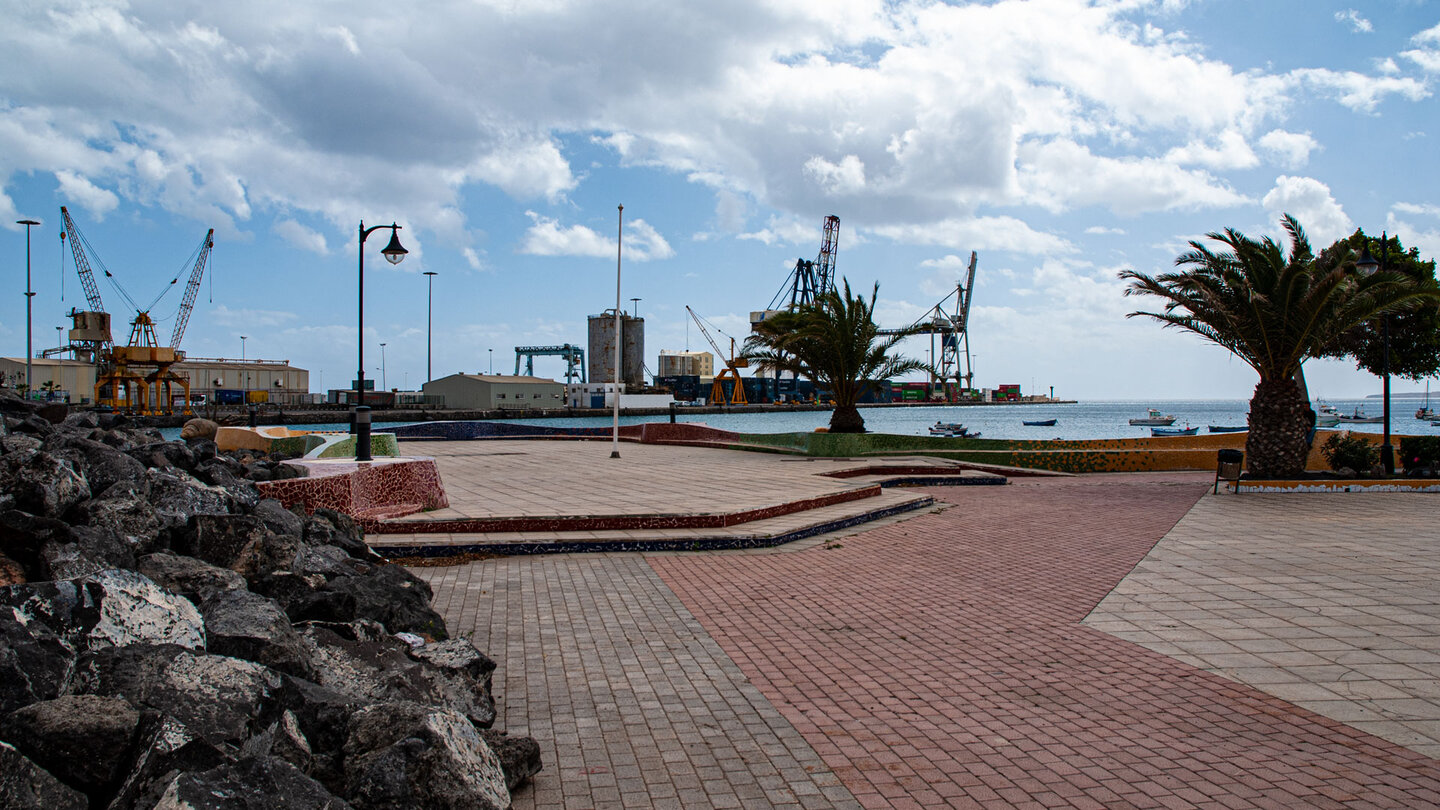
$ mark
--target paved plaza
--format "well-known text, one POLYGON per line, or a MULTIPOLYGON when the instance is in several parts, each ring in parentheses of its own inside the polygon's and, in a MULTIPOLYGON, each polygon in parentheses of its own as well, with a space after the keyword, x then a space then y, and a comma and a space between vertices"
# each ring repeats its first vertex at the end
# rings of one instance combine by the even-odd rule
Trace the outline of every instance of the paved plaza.
MULTIPOLYGON (((509 557, 416 571, 430 581, 453 633, 466 635, 501 662, 494 680, 502 727, 540 741, 546 769, 515 796, 516 808, 901 807, 1440 807, 1435 722, 1440 716, 1440 634, 1436 633, 1440 555, 1429 541, 1438 511, 1429 495, 1210 495, 1210 475, 1173 473, 1013 479, 1007 486, 925 488, 944 507, 762 551, 509 557)), ((601 491, 607 483, 599 476, 576 485, 601 491)))

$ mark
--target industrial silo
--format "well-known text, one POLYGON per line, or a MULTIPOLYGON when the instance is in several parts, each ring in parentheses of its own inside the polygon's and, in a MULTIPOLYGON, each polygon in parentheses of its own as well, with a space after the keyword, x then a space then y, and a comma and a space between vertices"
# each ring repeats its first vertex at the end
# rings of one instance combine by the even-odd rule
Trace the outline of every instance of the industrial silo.
MULTIPOLYGON (((615 315, 613 309, 607 313, 588 317, 588 366, 589 380, 593 383, 607 383, 614 380, 615 338, 615 315)), ((633 389, 644 386, 644 319, 621 314, 621 381, 633 389)))

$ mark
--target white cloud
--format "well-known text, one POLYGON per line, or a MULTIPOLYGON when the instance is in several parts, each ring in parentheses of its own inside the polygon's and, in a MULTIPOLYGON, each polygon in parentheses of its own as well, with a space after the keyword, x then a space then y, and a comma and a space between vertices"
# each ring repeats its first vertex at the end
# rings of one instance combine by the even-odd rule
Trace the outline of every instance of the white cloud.
POLYGON ((765 228, 755 232, 738 234, 738 239, 758 241, 768 246, 781 243, 800 245, 814 245, 818 251, 822 233, 821 228, 809 223, 801 221, 798 217, 785 217, 771 216, 765 228))
POLYGON ((1337 71, 1321 68, 1293 70, 1289 75, 1297 83, 1330 95, 1346 107, 1360 112, 1371 112, 1388 96, 1395 96, 1414 102, 1429 97, 1431 93, 1423 81, 1407 77, 1389 76, 1370 76, 1352 71, 1337 71))
POLYGON ((119 198, 113 192, 99 187, 86 178, 70 171, 60 170, 55 173, 58 183, 57 193, 64 199, 72 200, 87 211, 98 220, 119 206, 119 198))
POLYGON ((465 247, 461 252, 467 263, 473 270, 480 270, 484 268, 484 264, 476 250, 470 247, 465 247))
POLYGON ((1094 226, 1086 227, 1083 233, 1095 235, 1126 235, 1126 230, 1116 227, 1094 226))
POLYGON ((1399 202, 1392 205, 1393 210, 1402 213, 1440 217, 1440 205, 1432 204, 1417 204, 1411 203, 1399 202))
MULTIPOLYGON (((531 211, 526 211, 533 223, 525 234, 519 252, 532 255, 559 256, 614 257, 617 252, 616 241, 582 225, 561 226, 559 222, 531 211)), ((626 236, 623 252, 624 258, 639 261, 670 258, 674 255, 673 249, 657 231, 641 218, 625 222, 626 236)))
POLYGON ((1179 165, 1197 165, 1215 169, 1251 168, 1259 163, 1258 159, 1241 133, 1233 129, 1218 133, 1213 144, 1193 141, 1183 146, 1171 149, 1165 156, 1165 161, 1179 165))
POLYGON ((1270 158, 1286 168, 1295 169, 1304 166, 1308 161, 1310 154, 1321 146, 1309 133, 1294 133, 1277 129, 1264 134, 1257 143, 1270 158))
POLYGON ((1411 41, 1421 47, 1413 50, 1403 51, 1401 55, 1411 60, 1428 73, 1440 73, 1440 23, 1433 27, 1413 36, 1411 41))
POLYGON ((1328 186, 1313 178, 1282 175, 1276 179, 1275 186, 1262 198, 1262 205, 1271 216, 1271 220, 1277 222, 1281 215, 1288 213, 1296 218, 1309 236, 1313 248, 1318 251, 1352 232, 1353 223, 1338 202, 1334 199, 1328 186))
POLYGON ((898 242, 922 245, 934 245, 960 250, 1003 250, 1026 254, 1062 254, 1076 251, 1074 245, 1059 236, 1035 230, 1021 220, 1010 217, 975 217, 966 219, 954 218, 926 224, 881 226, 869 229, 872 233, 898 242))
POLYGON ((277 221, 274 226, 275 232, 287 242, 301 249, 323 255, 328 254, 329 250, 327 242, 323 235, 293 220, 286 219, 277 221))
MULTIPOLYGON (((100 216, 124 200, 213 223, 222 236, 236 237, 260 211, 353 229, 357 212, 414 222, 459 251, 471 246, 464 210, 477 186, 491 187, 519 200, 567 201, 588 178, 571 165, 570 144, 611 149, 624 166, 653 166, 717 190, 716 229, 740 234, 749 208, 778 211, 776 220, 742 238, 817 246, 816 199, 844 198, 846 218, 880 227, 924 229, 934 222, 968 222, 998 206, 1040 206, 1054 212, 1098 204, 1124 214, 1225 207, 1249 201, 1218 173, 1255 166, 1254 146, 1290 170, 1303 164, 1301 136, 1261 138, 1307 92, 1336 98, 1356 110, 1372 111, 1384 100, 1420 101, 1431 89, 1417 78, 1308 68, 1288 73, 1233 68, 1189 40, 1174 17, 1186 0, 997 0, 985 3, 765 0, 668 5, 663 13, 631 13, 628 5, 612 2, 475 2, 397 27, 389 3, 355 0, 341 25, 322 9, 276 0, 240 4, 126 4, 53 11, 43 6, 22 7, 0 34, 0 74, 7 78, 0 114, 0 187, 29 172, 66 172, 59 183, 100 216), (615 60, 615 42, 647 42, 615 60)), ((534 222, 521 249, 590 249, 586 235, 534 222)), ((1427 70, 1440 69, 1440 25, 1416 35, 1403 57, 1427 70)), ((662 238, 636 231, 651 257, 670 255, 662 238)), ((1035 248, 1064 241, 1032 230, 1020 235, 1035 248)))
POLYGON ((1245 197, 1208 172, 1183 169, 1171 162, 1152 158, 1117 158, 1095 155, 1087 148, 1071 141, 1029 145, 1020 152, 1025 162, 1021 180, 1030 201, 1054 211, 1064 211, 1076 206, 1103 205, 1120 214, 1130 215, 1153 211, 1226 207, 1248 202, 1245 197))
POLYGON ((804 165, 804 173, 828 196, 839 196, 859 193, 864 191, 866 186, 864 163, 854 154, 844 156, 837 164, 819 156, 811 157, 804 165))
MULTIPOLYGON (((249 309, 231 309, 223 304, 217 304, 207 314, 206 318, 221 326, 254 329, 260 327, 278 327, 297 319, 296 313, 286 311, 249 309)), ((353 341, 354 333, 353 328, 348 334, 348 339, 353 341)))
POLYGON ((1347 9, 1343 11, 1339 11, 1334 14, 1334 19, 1338 22, 1345 24, 1355 33, 1370 33, 1374 30, 1371 22, 1367 19, 1361 16, 1359 11, 1355 9, 1347 9))
MULTIPOLYGON (((1440 256, 1440 225, 1420 226, 1399 217, 1392 211, 1387 216, 1386 226, 1392 235, 1399 237, 1406 246, 1418 249, 1422 257, 1433 259, 1440 256)), ((1430 205, 1425 213, 1435 216, 1440 216, 1440 207, 1430 205)), ((1395 209, 1400 210, 1398 204, 1395 209)))

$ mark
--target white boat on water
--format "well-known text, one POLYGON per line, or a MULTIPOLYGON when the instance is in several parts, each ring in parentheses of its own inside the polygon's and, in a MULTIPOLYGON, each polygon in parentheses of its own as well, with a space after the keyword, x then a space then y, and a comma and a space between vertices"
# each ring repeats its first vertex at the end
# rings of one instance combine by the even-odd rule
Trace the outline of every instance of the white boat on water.
POLYGON ((1132 426, 1171 426, 1176 420, 1176 416, 1163 414, 1160 410, 1151 407, 1147 412, 1147 416, 1142 418, 1130 418, 1128 423, 1132 426))
POLYGON ((1340 421, 1340 415, 1335 407, 1332 405, 1317 402, 1316 428, 1322 428, 1335 427, 1340 421))
POLYGON ((1339 424, 1376 424, 1384 422, 1384 416, 1366 416, 1362 408, 1357 408, 1351 415, 1339 414, 1337 418, 1339 424))

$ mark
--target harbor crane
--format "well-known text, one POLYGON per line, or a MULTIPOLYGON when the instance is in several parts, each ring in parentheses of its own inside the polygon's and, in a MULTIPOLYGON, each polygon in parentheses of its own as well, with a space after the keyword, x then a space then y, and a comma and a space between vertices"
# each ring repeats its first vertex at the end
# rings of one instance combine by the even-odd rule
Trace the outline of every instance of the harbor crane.
POLYGON ((533 360, 535 356, 561 356, 567 363, 565 379, 567 385, 572 383, 573 379, 578 376, 581 383, 586 383, 585 351, 580 347, 568 343, 558 346, 515 346, 516 357, 515 374, 519 375, 523 356, 526 375, 533 376, 534 372, 533 360))
MULTIPOLYGON (((962 378, 966 389, 973 387, 973 370, 968 339, 968 322, 977 264, 977 254, 972 250, 964 283, 957 282, 954 290, 912 324, 911 329, 919 327, 919 334, 930 334, 932 364, 938 372, 932 383, 940 383, 947 391, 946 400, 953 400, 962 378), (940 340, 939 363, 934 362, 935 353, 934 342, 937 335, 940 340), (963 353, 964 374, 960 372, 963 353)), ((877 334, 890 335, 909 330, 880 329, 877 334)))
POLYGON ((61 206, 64 225, 63 239, 68 239, 89 308, 88 312, 72 311, 71 344, 94 359, 97 364, 95 401, 99 404, 125 408, 147 414, 173 412, 172 384, 178 384, 183 391, 183 413, 189 413, 189 381, 174 373, 170 368, 185 357, 179 350, 213 244, 213 228, 209 231, 181 268, 191 270, 168 347, 160 345, 150 312, 179 280, 178 273, 147 306, 140 307, 103 263, 71 217, 66 207, 61 206), (123 346, 115 345, 110 329, 110 314, 105 310, 90 261, 91 257, 104 275, 134 311, 128 343, 123 346), (151 406, 152 385, 156 396, 151 406))
POLYGON ((829 215, 824 218, 821 249, 815 260, 800 258, 765 311, 751 312, 752 327, 779 310, 778 306, 783 300, 785 309, 792 310, 812 302, 820 295, 835 288, 835 260, 838 248, 840 218, 835 215, 829 215))
POLYGON ((701 318, 687 304, 686 308, 702 334, 715 352, 717 357, 721 357, 727 367, 716 374, 712 384, 710 400, 711 404, 716 403, 738 405, 748 405, 748 400, 745 394, 743 381, 738 370, 740 368, 748 367, 748 359, 735 356, 735 340, 730 336, 730 353, 727 359, 706 328, 701 318), (733 379, 732 391, 727 399, 723 383, 727 379, 733 379))

